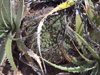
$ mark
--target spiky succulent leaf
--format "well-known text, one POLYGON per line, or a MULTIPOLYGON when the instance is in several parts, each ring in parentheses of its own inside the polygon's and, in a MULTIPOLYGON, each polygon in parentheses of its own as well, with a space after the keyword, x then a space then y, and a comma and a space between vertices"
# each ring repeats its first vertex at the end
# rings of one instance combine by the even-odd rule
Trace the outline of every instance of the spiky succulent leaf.
POLYGON ((14 20, 16 16, 14 10, 12 6, 12 0, 3 0, 3 4, 6 11, 8 15, 7 16, 11 17, 7 19, 9 20, 10 23, 12 21, 8 19, 13 18, 14 20), (12 13, 12 14, 11 15, 11 13, 12 13))
POLYGON ((86 45, 90 52, 92 53, 93 57, 98 58, 96 59, 100 59, 99 55, 92 49, 94 48, 90 48, 92 47, 83 39, 85 38, 83 38, 78 34, 74 31, 75 35, 76 36, 78 36, 76 37, 82 41, 79 41, 86 45))
MULTIPOLYGON (((83 36, 83 29, 82 22, 80 14, 80 12, 79 8, 76 8, 76 33, 80 35, 82 38, 83 36)), ((85 61, 89 62, 90 63, 94 63, 92 62, 94 61, 90 60, 83 55, 84 53, 86 56, 87 52, 84 48, 80 39, 76 36, 78 43, 80 46, 82 50, 83 54, 76 48, 76 49, 82 58, 86 60, 85 61)), ((75 45, 75 47, 76 47, 76 46, 75 45)))
POLYGON ((79 9, 80 8, 76 8, 76 32, 81 36, 83 36, 83 29, 82 22, 80 14, 81 13, 79 9))
MULTIPOLYGON (((15 24, 13 22, 15 18, 13 17, 16 17, 15 12, 14 12, 12 7, 11 0, 3 0, 2 3, 2 7, 1 5, 2 9, 1 7, 1 13, 2 19, 4 23, 2 23, 3 26, 2 27, 5 25, 5 26, 8 31, 11 30, 13 31, 15 27, 16 26, 12 24, 15 24)), ((2 29, 3 29, 4 28, 2 28, 2 29)))
POLYGON ((3 0, 3 2, 5 9, 8 15, 9 13, 10 15, 10 8, 11 2, 10 1, 12 0, 3 0))
POLYGON ((19 9, 17 14, 15 22, 16 26, 16 29, 17 31, 20 26, 23 14, 24 1, 25 0, 21 0, 20 3, 19 9))
MULTIPOLYGON (((83 54, 76 48, 77 51, 84 60, 89 63, 94 63, 96 61, 91 60, 84 56, 84 54, 83 54)), ((77 35, 76 38, 78 39, 80 38, 77 38, 77 35)), ((76 47, 76 46, 75 45, 75 47, 76 47)))
POLYGON ((3 15, 5 20, 9 20, 7 19, 10 18, 8 15, 6 8, 4 6, 4 2, 2 5, 2 10, 1 10, 3 14, 1 15, 3 15))
POLYGON ((1 66, 6 56, 5 48, 5 44, 2 38, 0 38, 1 43, 0 44, 1 45, 0 48, 0 66, 1 66))
POLYGON ((88 63, 85 61, 80 61, 76 59, 71 58, 72 63, 73 63, 80 66, 81 65, 88 63))
MULTIPOLYGON (((25 52, 27 53, 28 49, 24 44, 22 40, 20 39, 18 39, 17 41, 16 39, 17 45, 20 51, 25 52)), ((17 31, 16 38, 20 38, 20 32, 18 32, 17 31)))
POLYGON ((4 33, 0 33, 0 38, 4 36, 6 34, 4 33))
POLYGON ((92 10, 91 12, 90 6, 88 0, 85 0, 85 2, 87 14, 93 22, 94 19, 94 16, 92 10))
POLYGON ((88 0, 89 4, 89 5, 93 6, 93 2, 90 0, 88 0))
POLYGON ((4 19, 10 23, 11 23, 11 7, 12 9, 11 4, 11 0, 3 0, 3 4, 2 5, 6 12, 3 11, 4 17, 4 19))
POLYGON ((5 11, 5 8, 4 9, 2 4, 1 15, 2 16, 2 20, 3 20, 3 27, 5 26, 6 29, 8 29, 9 28, 9 25, 7 24, 7 20, 6 19, 8 19, 6 16, 8 16, 6 11, 5 11), (6 18, 5 17, 6 17, 6 18))
POLYGON ((98 72, 98 68, 97 67, 93 69, 90 75, 97 75, 98 72))
MULTIPOLYGON (((95 10, 94 13, 91 9, 90 5, 91 3, 90 4, 88 0, 85 0, 86 10, 87 14, 89 18, 88 19, 90 23, 92 28, 95 28, 90 31, 90 36, 93 40, 94 41, 100 43, 100 40, 96 40, 99 38, 100 38, 100 35, 97 34, 100 33, 100 29, 98 29, 98 27, 100 24, 100 18, 98 17, 99 15, 98 16, 95 10), (98 36, 97 37, 97 35, 98 35, 98 36)), ((92 0, 90 0, 90 1, 91 1, 92 0)), ((93 10, 94 10, 94 9, 93 8, 93 10)))
MULTIPOLYGON (((81 65, 87 62, 83 61, 79 61, 74 57, 66 53, 62 47, 61 45, 61 49, 67 61, 68 60, 70 62, 72 62, 77 65, 81 65)), ((79 53, 82 57, 83 56, 84 59, 85 57, 79 52, 79 53)), ((86 60, 90 61, 92 64, 92 61, 86 58, 86 60)))
MULTIPOLYGON (((79 35, 83 37, 83 27, 82 23, 81 14, 79 13, 81 13, 79 8, 77 6, 76 11, 76 31, 79 35)), ((86 55, 87 55, 87 52, 84 48, 81 42, 79 42, 79 44, 82 49, 83 54, 86 55)))
POLYGON ((98 63, 98 64, 97 68, 98 66, 98 71, 96 75, 100 75, 100 63, 98 63))
MULTIPOLYGON (((83 54, 76 48, 77 51, 83 59, 89 63, 94 63, 96 61, 91 60, 84 56, 84 54, 83 54)), ((76 37, 78 41, 79 44, 80 42, 82 43, 80 39, 76 36, 76 37)), ((82 45, 78 44, 81 46, 82 48, 82 45)), ((76 46, 75 45, 75 47, 76 47, 76 46)))
POLYGON ((2 26, 3 22, 1 12, 2 8, 2 4, 3 0, 0 0, 0 26, 2 26))
POLYGON ((73 72, 82 72, 87 71, 93 69, 97 66, 97 62, 95 65, 90 64, 86 64, 82 66, 74 67, 65 67, 59 66, 48 61, 44 59, 44 61, 53 66, 56 68, 66 71, 73 72))
POLYGON ((6 54, 9 61, 12 67, 16 72, 17 70, 17 69, 14 62, 12 55, 12 49, 11 48, 12 44, 12 40, 8 37, 6 39, 5 46, 6 54))

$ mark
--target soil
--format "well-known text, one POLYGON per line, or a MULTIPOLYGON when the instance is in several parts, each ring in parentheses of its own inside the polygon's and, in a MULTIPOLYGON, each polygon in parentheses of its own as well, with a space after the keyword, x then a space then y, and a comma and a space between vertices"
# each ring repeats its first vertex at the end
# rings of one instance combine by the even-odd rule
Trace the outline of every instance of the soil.
MULTIPOLYGON (((2 65, 1 67, 0 65, 0 75, 40 75, 36 73, 32 68, 32 67, 24 63, 20 60, 19 61, 19 56, 20 50, 19 52, 16 46, 13 52, 13 57, 16 65, 18 69, 18 72, 15 72, 10 65, 9 61, 6 57, 5 59, 2 65)), ((46 64, 47 74, 44 75, 80 75, 78 73, 74 73, 63 71, 52 66, 46 63, 44 64, 46 64)), ((69 67, 76 66, 74 64, 70 63, 67 61, 62 61, 64 62, 57 64, 60 65, 69 67)))

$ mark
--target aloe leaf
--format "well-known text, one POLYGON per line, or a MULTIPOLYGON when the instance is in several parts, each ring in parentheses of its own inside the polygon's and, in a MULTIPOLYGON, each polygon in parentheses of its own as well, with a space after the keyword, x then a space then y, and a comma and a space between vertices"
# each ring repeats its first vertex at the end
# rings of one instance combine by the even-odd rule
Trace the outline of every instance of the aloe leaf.
POLYGON ((7 57, 12 67, 16 72, 17 70, 17 69, 14 62, 12 55, 12 51, 10 50, 12 50, 11 47, 12 41, 8 36, 6 39, 5 48, 7 57))
POLYGON ((23 14, 24 1, 25 0, 21 0, 20 3, 19 9, 17 14, 15 23, 16 25, 16 29, 17 31, 20 26, 23 14))
POLYGON ((15 22, 16 16, 16 14, 13 7, 12 0, 10 0, 11 2, 11 3, 10 7, 11 5, 10 9, 13 10, 9 12, 12 12, 12 18, 15 22))
POLYGON ((86 61, 80 61, 76 59, 71 58, 71 61, 75 64, 79 66, 87 63, 86 61))
POLYGON ((75 35, 76 33, 77 38, 81 40, 80 43, 82 41, 87 47, 92 54, 95 58, 100 59, 99 55, 93 50, 90 46, 84 39, 85 38, 83 38, 78 34, 74 31, 75 35))
POLYGON ((90 8, 88 0, 85 0, 85 2, 87 14, 93 22, 94 19, 94 17, 93 13, 90 8))
POLYGON ((97 62, 94 66, 91 64, 86 64, 82 66, 74 67, 63 67, 52 63, 44 59, 43 60, 54 67, 65 71, 74 72, 82 72, 90 70, 96 67, 97 66, 97 62))
POLYGON ((0 30, 0 33, 6 33, 10 30, 7 29, 5 30, 0 30))
MULTIPOLYGON (((0 53, 0 64, 1 66, 6 56, 5 47, 5 42, 4 44, 3 40, 1 40, 0 53)), ((1 39, 1 38, 0 37, 0 39, 1 39)))
POLYGON ((5 26, 3 24, 5 23, 3 21, 1 12, 2 8, 2 4, 3 0, 0 0, 0 26, 3 27, 5 26))
POLYGON ((11 11, 12 6, 11 8, 12 3, 11 5, 11 0, 3 0, 3 4, 4 8, 6 11, 6 16, 4 13, 5 17, 4 17, 10 24, 11 22, 12 17, 11 14, 12 9, 11 11))
POLYGON ((96 75, 100 75, 100 62, 97 67, 98 67, 98 71, 96 75))
MULTIPOLYGON (((13 8, 12 5, 11 1, 13 0, 3 0, 3 4, 7 13, 9 16, 11 18, 11 17, 15 19, 15 13, 13 8), (11 15, 12 12, 12 17, 11 15)), ((10 18, 9 22, 11 21, 11 19, 10 18)))
POLYGON ((97 67, 93 69, 90 75, 97 75, 98 72, 98 68, 97 67))
POLYGON ((2 4, 2 10, 5 21, 6 19, 9 23, 10 21, 10 17, 8 13, 7 12, 6 7, 5 9, 4 4, 2 4))
MULTIPOLYGON (((76 31, 79 35, 83 37, 83 29, 82 20, 80 15, 80 11, 79 8, 76 8, 76 31)), ((87 52, 84 48, 81 42, 79 42, 80 45, 82 49, 83 54, 86 55, 87 55, 87 52)))
POLYGON ((64 45, 62 43, 61 45, 61 49, 67 61, 68 60, 70 62, 72 62, 77 65, 81 65, 87 62, 83 61, 79 61, 74 57, 66 53, 62 46, 64 45))
MULTIPOLYGON (((20 48, 18 49, 24 53, 28 54, 29 56, 28 52, 29 50, 25 45, 21 39, 17 40, 16 40, 18 48, 20 48)), ((29 63, 33 64, 33 59, 32 58, 27 56, 26 54, 25 57, 28 62, 29 63)), ((36 61, 37 61, 37 60, 36 59, 36 61)))
POLYGON ((2 5, 3 7, 3 9, 4 19, 9 22, 10 27, 11 25, 12 31, 13 31, 15 27, 13 21, 14 21, 16 16, 11 3, 11 0, 4 0, 2 5), (5 10, 4 11, 4 9, 5 9, 5 10))
POLYGON ((7 12, 4 7, 2 3, 2 8, 1 13, 2 19, 5 25, 5 27, 9 28, 10 24, 8 23, 10 23, 10 19, 12 19, 8 16, 7 12), (8 22, 8 20, 9 20, 9 21, 8 22))
POLYGON ((8 13, 10 17, 10 7, 11 3, 9 2, 12 0, 3 0, 3 3, 5 8, 7 12, 7 15, 8 13))
MULTIPOLYGON (((100 30, 96 27, 95 23, 96 23, 95 17, 93 13, 90 8, 88 1, 89 0, 85 0, 86 10, 86 14, 87 12, 89 22, 93 28, 95 28, 96 31, 100 33, 100 30)), ((99 19, 99 18, 98 17, 98 19, 99 19)), ((93 30, 92 29, 92 31, 93 31, 93 30)))
MULTIPOLYGON (((100 18, 99 18, 99 15, 96 14, 96 12, 93 13, 90 7, 88 0, 85 0, 85 5, 86 5, 86 12, 89 18, 90 18, 92 22, 98 24, 100 23, 100 18)), ((92 24, 92 23, 91 23, 92 24)), ((92 26, 93 26, 93 25, 92 26)))
POLYGON ((9 28, 8 24, 7 26, 7 22, 4 18, 3 13, 1 10, 2 19, 4 23, 3 25, 5 25, 2 27, 6 26, 4 27, 9 28))
POLYGON ((0 25, 4 24, 3 23, 1 12, 2 8, 2 1, 4 0, 0 0, 0 25))
MULTIPOLYGON (((11 18, 10 13, 10 0, 1 0, 0 3, 1 3, 0 6, 0 10, 2 10, 2 14, 1 14, 1 11, 0 14, 0 24, 3 25, 3 21, 4 21, 3 19, 2 21, 2 16, 3 14, 3 16, 5 20, 6 21, 4 22, 9 22, 10 23, 11 22, 10 19, 11 18)), ((10 24, 9 23, 9 25, 10 25, 10 24)))
MULTIPOLYGON (((96 31, 100 33, 100 31, 94 24, 94 23, 98 22, 95 20, 95 17, 92 11, 91 12, 91 8, 90 8, 88 0, 85 0, 86 10, 87 16, 88 14, 88 19, 92 27, 95 28, 96 31), (97 22, 95 22, 95 21, 96 21, 97 22)), ((98 19, 99 19, 99 18, 98 17, 98 19)))
POLYGON ((92 28, 94 28, 92 31, 91 29, 90 36, 94 41, 98 41, 99 44, 100 42, 100 40, 97 40, 100 36, 98 36, 95 34, 97 31, 97 34, 100 33, 100 29, 98 27, 100 23, 100 20, 97 14, 96 15, 94 11, 94 15, 90 8, 89 3, 87 0, 85 0, 86 10, 86 12, 88 16, 89 23, 91 24, 92 28))
POLYGON ((16 35, 16 39, 15 37, 14 39, 15 33, 12 34, 12 30, 9 34, 10 35, 8 35, 11 40, 18 40, 20 43, 21 40, 19 30, 20 32, 20 28, 16 35))
POLYGON ((12 31, 11 31, 8 36, 10 36, 8 37, 12 40, 19 40, 15 38, 14 39, 15 34, 16 33, 12 34, 12 31))
MULTIPOLYGON (((84 60, 87 61, 88 63, 94 63, 95 61, 91 60, 87 58, 77 48, 76 49, 82 58, 82 57, 84 60)), ((78 40, 78 44, 80 41, 79 41, 79 38, 76 36, 77 40, 78 40)), ((74 45, 76 45, 74 44, 74 45)), ((82 43, 82 42, 81 42, 82 43)), ((81 46, 81 45, 80 46, 81 46)), ((76 47, 76 46, 75 47, 76 47)))
POLYGON ((88 53, 84 47, 82 43, 83 42, 79 42, 82 41, 80 39, 76 38, 80 47, 81 47, 83 54, 83 55, 87 56, 85 55, 88 55, 88 53))
MULTIPOLYGON (((29 50, 25 45, 21 39, 17 39, 19 40, 16 40, 18 48, 20 48, 18 49, 24 53, 29 54, 27 53, 29 50)), ((32 58, 28 57, 25 55, 26 60, 32 64, 33 64, 33 62, 32 58)), ((18 35, 18 34, 17 33, 17 35, 18 35)))
POLYGON ((11 19, 10 17, 11 21, 10 19, 11 23, 10 21, 12 27, 12 31, 13 31, 15 26, 14 27, 12 16, 12 7, 11 0, 10 1, 10 15, 11 19))
POLYGON ((1 33, 0 36, 0 38, 4 36, 5 34, 6 33, 1 33))
POLYGON ((2 4, 2 14, 3 12, 2 16, 3 15, 5 20, 9 19, 8 18, 8 15, 6 10, 4 6, 4 4, 2 4))
POLYGON ((76 32, 81 36, 83 36, 83 29, 82 22, 80 14, 80 12, 79 8, 76 8, 76 32))
POLYGON ((14 10, 12 6, 12 18, 15 22, 16 18, 16 15, 14 10))
POLYGON ((91 4, 92 8, 94 6, 92 1, 90 0, 88 0, 90 6, 91 4))
POLYGON ((64 45, 61 43, 61 49, 67 61, 68 60, 70 62, 71 62, 77 65, 81 65, 86 63, 86 61, 79 61, 74 57, 66 53, 62 46, 64 45))
MULTIPOLYGON (((27 53, 28 49, 24 44, 22 40, 23 39, 18 39, 17 41, 16 39, 17 45, 20 51, 21 50, 23 52, 27 53)), ((19 28, 16 34, 16 38, 20 38, 20 30, 19 28)), ((13 36, 9 37, 12 38, 12 37, 13 36)), ((10 33, 10 35, 11 35, 11 34, 10 33)))
MULTIPOLYGON (((74 43, 73 41, 73 43, 77 51, 83 59, 89 63, 94 63, 95 61, 89 59, 84 56, 77 48, 74 43)), ((75 37, 78 39, 79 39, 77 36, 75 37)), ((78 42, 80 42, 79 40, 78 42)))

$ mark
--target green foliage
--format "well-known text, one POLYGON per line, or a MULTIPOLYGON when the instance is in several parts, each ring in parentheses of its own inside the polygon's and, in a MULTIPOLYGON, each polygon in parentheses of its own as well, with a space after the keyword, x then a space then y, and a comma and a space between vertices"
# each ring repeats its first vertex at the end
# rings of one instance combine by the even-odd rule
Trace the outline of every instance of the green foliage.
POLYGON ((17 70, 17 69, 13 60, 12 54, 12 50, 11 52, 12 48, 11 50, 12 40, 8 37, 6 38, 5 47, 7 58, 8 58, 11 65, 16 72, 17 70))
POLYGON ((2 42, 3 39, 0 38, 0 42, 1 40, 0 45, 1 43, 0 50, 0 64, 1 66, 4 60, 6 55, 5 51, 4 47, 5 49, 5 45, 3 40, 2 42))
MULTIPOLYGON (((76 0, 69 0, 64 3, 60 5, 59 5, 48 14, 40 21, 37 32, 37 43, 39 50, 41 58, 42 58, 40 45, 43 48, 41 49, 45 49, 53 47, 52 49, 54 50, 58 49, 63 51, 62 52, 66 58, 68 60, 73 63, 77 65, 77 67, 64 67, 56 65, 44 59, 43 60, 53 66, 62 70, 72 72, 83 72, 87 71, 92 70, 91 75, 99 75, 100 73, 100 53, 96 46, 99 47, 100 45, 100 19, 98 14, 98 11, 95 11, 94 6, 91 0, 83 0, 83 3, 85 3, 85 7, 84 8, 84 4, 80 3, 80 1, 76 0), (74 26, 68 24, 70 24, 69 22, 65 27, 65 24, 60 21, 63 20, 61 16, 60 17, 55 23, 51 20, 49 24, 50 25, 44 24, 44 26, 42 30, 43 23, 49 15, 53 14, 52 13, 62 9, 68 8, 69 7, 73 5, 76 7, 76 14, 74 22, 75 23, 74 26), (68 36, 71 36, 69 37, 75 41, 73 43, 76 50, 79 54, 79 57, 73 56, 67 53, 66 54, 65 48, 62 47, 71 46, 65 42, 67 42, 71 41, 67 39, 69 38, 68 36), (81 51, 79 50, 75 44, 76 44, 81 47, 81 51), (84 22, 84 17, 85 15, 86 23, 84 23, 84 22), (67 38, 65 36, 66 32, 68 34, 67 38), (89 30, 89 25, 92 29, 89 30), (41 44, 40 42, 40 38, 42 38, 41 40, 41 44), (75 4, 75 2, 77 2, 76 5, 75 4), (80 6, 81 4, 81 8, 80 6), (53 23, 53 27, 52 25, 53 23), (40 34, 41 32, 41 36, 40 34)), ((31 57, 25 59, 28 61, 32 60, 30 61, 33 63, 32 59, 33 58, 37 61, 43 73, 43 70, 40 59, 37 55, 30 51, 29 50, 24 44, 22 40, 17 38, 20 38, 20 27, 21 21, 23 18, 23 14, 24 0, 21 0, 20 3, 19 9, 17 15, 15 13, 13 8, 11 4, 11 0, 0 0, 0 39, 1 43, 0 50, 0 66, 4 60, 4 59, 6 55, 12 67, 16 72, 17 70, 17 69, 13 60, 12 51, 12 42, 14 39, 17 43, 18 48, 23 52, 24 52, 30 56, 31 57), (5 38, 5 42, 4 44, 4 39, 2 38, 5 38)), ((59 17, 59 16, 57 16, 55 17, 59 17)), ((35 41, 34 39, 33 41, 35 41)), ((66 50, 68 50, 67 48, 66 50)), ((44 68, 45 70, 45 67, 44 68)))
POLYGON ((1 47, 0 50, 0 65, 1 65, 6 55, 7 55, 7 57, 12 67, 16 72, 17 70, 17 69, 13 60, 12 53, 12 43, 13 39, 10 39, 15 37, 15 32, 17 32, 20 26, 20 25, 22 18, 21 18, 23 14, 23 10, 24 0, 21 0, 20 5, 20 6, 17 16, 15 13, 11 3, 11 0, 0 0, 0 33, 1 39, 3 40, 0 40, 2 42, 3 42, 1 47), (3 41, 4 39, 1 38, 3 38, 5 37, 5 41, 6 39, 5 46, 3 41))
POLYGON ((74 73, 77 72, 84 72, 89 70, 94 69, 97 67, 97 63, 94 65, 89 64, 85 64, 81 66, 75 67, 65 67, 59 66, 48 61, 44 59, 44 61, 57 68, 65 71, 74 72, 74 73))
MULTIPOLYGON (((65 27, 67 27, 66 32, 69 34, 70 38, 74 40, 75 41, 73 42, 74 46, 79 54, 80 55, 80 59, 79 60, 76 56, 75 58, 71 56, 66 53, 66 55, 63 56, 68 57, 69 57, 69 58, 71 61, 72 62, 77 65, 79 66, 77 67, 71 67, 73 68, 59 66, 48 61, 44 59, 43 60, 53 66, 62 70, 68 71, 71 72, 82 72, 92 70, 91 74, 89 75, 99 75, 100 69, 100 64, 99 66, 100 62, 100 53, 98 49, 97 50, 96 46, 100 48, 100 39, 99 41, 100 35, 100 22, 99 24, 100 20, 99 15, 96 13, 99 11, 95 11, 94 7, 93 9, 94 6, 91 0, 83 0, 83 3, 85 3, 85 7, 84 4, 80 3, 77 3, 76 6, 76 11, 75 28, 72 27, 68 25, 65 27), (76 45, 74 43, 74 42, 76 43, 80 46, 81 50, 82 51, 78 50, 78 49, 76 45), (84 20, 85 18, 86 20, 86 21, 84 20), (91 27, 92 29, 89 28, 91 27), (81 64, 76 64, 79 63, 81 64), (82 10, 81 8, 82 8, 83 8, 82 10), (80 8, 81 10, 80 12, 80 8), (80 6, 81 4, 81 7, 80 6), (74 39, 73 38, 74 36, 74 39)), ((45 19, 46 19, 48 15, 52 14, 54 11, 52 13, 52 11, 42 19, 38 27, 38 31, 39 33, 41 32, 41 28, 43 24, 44 20, 45 19)), ((40 44, 39 41, 40 43, 40 35, 38 35, 37 41, 39 49, 40 49, 40 45, 39 47, 40 44)), ((41 35, 42 37, 43 32, 41 35)), ((65 55, 65 52, 63 52, 64 53, 65 55)), ((64 51, 63 49, 62 51, 64 51)))
MULTIPOLYGON (((12 52, 12 42, 13 40, 16 41, 18 47, 20 51, 25 52, 23 53, 27 54, 27 55, 25 55, 26 60, 30 63, 31 63, 32 66, 33 63, 33 59, 31 58, 30 54, 28 54, 30 52, 28 52, 29 50, 25 45, 21 38, 19 37, 21 36, 20 33, 21 30, 20 29, 21 22, 25 15, 22 14, 27 13, 22 11, 25 10, 25 11, 28 9, 24 9, 24 0, 20 0, 19 10, 18 11, 16 15, 15 12, 12 6, 12 5, 11 1, 13 0, 0 0, 0 38, 2 38, 0 39, 5 38, 5 42, 6 43, 0 43, 3 45, 1 46, 0 47, 0 64, 1 66, 4 59, 6 55, 13 69, 17 72, 18 69, 16 67, 13 59, 12 52)), ((32 54, 31 55, 32 55, 35 57, 32 57, 36 60, 39 65, 41 69, 42 73, 44 73, 43 70, 42 65, 39 57, 38 59, 37 57, 32 54)), ((2 40, 0 40, 2 42, 4 41, 4 39, 2 40)))

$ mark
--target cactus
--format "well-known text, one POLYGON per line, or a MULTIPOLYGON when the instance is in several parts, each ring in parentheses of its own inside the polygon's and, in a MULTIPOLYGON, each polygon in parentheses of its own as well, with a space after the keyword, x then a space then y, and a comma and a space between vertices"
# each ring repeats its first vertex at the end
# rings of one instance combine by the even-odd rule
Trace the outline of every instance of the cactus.
POLYGON ((37 29, 37 42, 39 50, 41 53, 40 42, 40 32, 42 36, 43 33, 41 33, 42 27, 44 23, 44 22, 48 16, 57 11, 63 9, 70 7, 73 5, 75 5, 76 9, 76 17, 75 21, 76 21, 75 25, 75 29, 72 29, 71 26, 67 25, 66 26, 66 31, 70 37, 70 38, 74 40, 73 42, 72 40, 74 46, 79 54, 81 58, 79 59, 76 58, 78 57, 74 57, 70 55, 69 56, 66 52, 66 56, 64 50, 62 50, 66 59, 71 62, 77 65, 79 67, 65 67, 59 66, 50 62, 45 59, 43 59, 44 61, 53 66, 57 68, 65 71, 74 72, 85 72, 91 70, 92 70, 91 75, 98 75, 100 71, 99 72, 100 68, 99 66, 100 60, 99 54, 100 55, 98 50, 94 45, 98 46, 99 48, 100 44, 99 37, 100 31, 100 27, 99 29, 100 23, 99 24, 100 20, 98 13, 97 15, 97 12, 99 11, 95 11, 94 6, 91 0, 83 0, 84 4, 85 2, 85 6, 78 0, 67 0, 66 2, 59 5, 55 8, 49 13, 41 20, 37 29), (79 45, 82 51, 83 52, 80 52, 74 43, 74 42, 75 41, 79 45), (94 29, 90 30, 89 31, 88 21, 89 23, 89 25, 94 29), (82 10, 81 12, 80 10, 80 6, 78 5, 81 5, 83 9, 82 10), (85 59, 83 60, 81 62, 81 59, 85 59), (67 56, 68 58, 68 59, 66 58, 67 56), (85 18, 86 20, 83 19, 85 18), (99 35, 96 35, 97 34, 99 35), (74 36, 74 39, 73 38, 74 36), (78 64, 79 63, 81 64, 78 64))

